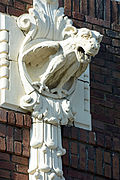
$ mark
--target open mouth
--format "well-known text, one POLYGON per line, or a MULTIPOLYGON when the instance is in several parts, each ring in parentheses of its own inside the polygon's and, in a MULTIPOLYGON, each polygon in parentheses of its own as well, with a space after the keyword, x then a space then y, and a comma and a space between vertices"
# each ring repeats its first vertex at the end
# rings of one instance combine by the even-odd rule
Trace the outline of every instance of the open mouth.
POLYGON ((88 54, 86 54, 84 49, 82 47, 78 47, 77 50, 77 56, 79 61, 83 63, 90 62, 91 58, 92 55, 87 53, 88 54))

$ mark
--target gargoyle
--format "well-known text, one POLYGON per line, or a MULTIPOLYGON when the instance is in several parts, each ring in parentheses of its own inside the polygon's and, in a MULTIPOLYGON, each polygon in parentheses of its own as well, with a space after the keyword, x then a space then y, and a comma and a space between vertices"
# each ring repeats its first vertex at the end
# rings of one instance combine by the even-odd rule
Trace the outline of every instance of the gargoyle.
POLYGON ((91 56, 95 56, 98 52, 100 47, 100 43, 102 39, 102 35, 98 32, 89 30, 85 28, 78 29, 78 31, 75 27, 71 26, 69 26, 65 28, 64 33, 64 40, 62 41, 49 41, 47 40, 43 42, 38 43, 38 44, 33 46, 23 53, 23 60, 26 64, 27 69, 29 72, 29 76, 32 68, 33 70, 34 68, 34 76, 33 73, 31 77, 32 79, 33 85, 40 93, 46 91, 55 94, 59 97, 62 97, 63 95, 67 95, 67 94, 69 90, 72 86, 76 78, 78 78, 86 69, 91 59, 91 56))
MULTIPOLYGON (((100 43, 102 39, 102 35, 98 32, 89 30, 85 28, 77 29, 72 25, 72 21, 64 15, 64 11, 63 8, 58 8, 58 0, 33 0, 33 8, 29 10, 29 14, 22 15, 17 20, 18 27, 24 32, 25 37, 19 52, 18 63, 21 80, 26 94, 20 99, 20 107, 32 113, 33 124, 31 130, 31 137, 30 142, 31 150, 29 166, 29 174, 30 180, 39 179, 60 180, 64 180, 62 168, 62 162, 61 158, 65 153, 65 149, 62 148, 61 131, 61 125, 72 125, 76 120, 75 118, 78 111, 72 108, 72 97, 74 97, 75 84, 77 78, 82 74, 83 74, 91 60, 91 56, 95 56, 98 52, 100 47, 100 43)), ((84 99, 80 99, 83 107, 79 106, 82 119, 83 120, 79 123, 84 125, 83 121, 85 117, 89 122, 90 116, 89 107, 86 108, 86 98, 89 100, 87 87, 90 86, 85 82, 79 82, 79 85, 82 84, 82 91, 80 95, 84 99)), ((85 121, 85 128, 89 126, 85 121)), ((88 107, 89 102, 87 102, 88 107)))

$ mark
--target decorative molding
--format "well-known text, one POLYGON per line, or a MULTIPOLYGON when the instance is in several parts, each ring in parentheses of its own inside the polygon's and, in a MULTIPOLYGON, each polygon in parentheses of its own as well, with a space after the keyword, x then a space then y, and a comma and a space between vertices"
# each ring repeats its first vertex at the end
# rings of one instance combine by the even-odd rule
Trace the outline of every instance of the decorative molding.
POLYGON ((9 36, 9 32, 6 30, 5 29, 1 29, 0 32, 0 89, 8 89, 9 87, 9 66, 8 55, 9 51, 8 50, 9 36))
MULTIPOLYGON (((72 94, 74 93, 76 86, 77 78, 84 73, 87 67, 91 60, 91 56, 95 56, 99 50, 102 37, 98 32, 89 30, 85 28, 77 29, 72 25, 72 21, 65 16, 63 8, 58 8, 58 4, 57 0, 34 0, 33 8, 29 10, 29 14, 24 14, 17 19, 17 26, 23 31, 25 38, 22 44, 19 52, 18 63, 21 80, 26 94, 21 98, 20 103, 21 108, 31 111, 33 119, 33 123, 31 131, 31 139, 30 141, 31 151, 29 167, 29 176, 30 180, 37 179, 51 180, 54 179, 59 180, 63 179, 62 163, 61 156, 65 154, 65 150, 62 148, 61 137, 61 125, 73 124, 76 112, 72 109, 71 100, 72 94)), ((89 112, 89 92, 88 75, 84 74, 83 81, 84 86, 83 87, 83 111, 89 112)))

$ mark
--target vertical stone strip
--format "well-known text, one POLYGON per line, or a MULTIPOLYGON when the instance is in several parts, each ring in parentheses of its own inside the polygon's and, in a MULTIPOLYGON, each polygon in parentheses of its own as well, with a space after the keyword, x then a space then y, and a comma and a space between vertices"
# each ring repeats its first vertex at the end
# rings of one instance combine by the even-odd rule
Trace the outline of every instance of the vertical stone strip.
POLYGON ((5 29, 1 29, 0 32, 0 89, 8 89, 9 87, 9 65, 8 56, 9 50, 8 46, 9 38, 9 32, 5 29))

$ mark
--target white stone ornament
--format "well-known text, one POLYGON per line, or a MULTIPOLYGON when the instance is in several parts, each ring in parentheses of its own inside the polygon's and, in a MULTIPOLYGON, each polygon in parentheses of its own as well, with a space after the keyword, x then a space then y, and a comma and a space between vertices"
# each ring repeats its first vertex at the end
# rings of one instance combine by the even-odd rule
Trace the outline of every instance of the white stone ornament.
POLYGON ((33 0, 33 8, 29 9, 29 14, 24 14, 17 18, 15 17, 11 17, 0 14, 0 18, 5 20, 0 25, 0 99, 4 97, 4 101, 0 103, 6 107, 23 111, 31 111, 33 122, 31 130, 30 145, 29 178, 31 180, 37 179, 42 180, 63 180, 62 162, 61 157, 66 151, 62 148, 61 131, 61 125, 73 125, 87 129, 90 129, 91 121, 90 111, 89 82, 89 68, 87 68, 91 60, 91 56, 95 56, 99 50, 102 37, 101 33, 84 28, 78 29, 73 26, 71 21, 68 17, 64 15, 64 8, 58 8, 58 0, 33 0), (11 94, 15 94, 12 100, 11 98, 11 94), (14 29, 16 33, 13 36, 14 29))
MULTIPOLYGON (((25 33, 25 38, 21 47, 19 54, 18 62, 21 79, 26 93, 26 95, 21 98, 21 107, 32 112, 33 122, 31 133, 31 139, 30 141, 31 151, 29 169, 29 176, 30 180, 36 179, 51 180, 53 179, 60 180, 64 179, 63 174, 61 156, 65 154, 65 149, 62 148, 61 137, 61 125, 73 124, 75 113, 72 109, 70 99, 75 89, 76 80, 80 75, 84 73, 91 59, 91 56, 95 56, 99 50, 102 37, 98 32, 89 30, 85 28, 77 29, 72 26, 72 22, 64 14, 63 8, 58 9, 58 2, 51 0, 36 0, 33 5, 33 9, 30 9, 29 14, 22 15, 17 20, 18 27, 25 33)), ((84 108, 88 109, 86 104, 84 108)), ((86 85, 84 89, 88 89, 86 85)))

